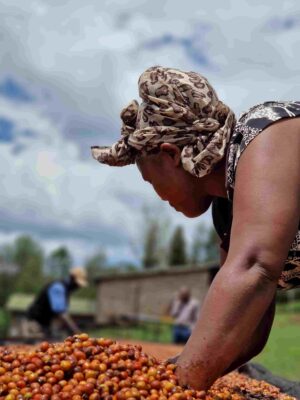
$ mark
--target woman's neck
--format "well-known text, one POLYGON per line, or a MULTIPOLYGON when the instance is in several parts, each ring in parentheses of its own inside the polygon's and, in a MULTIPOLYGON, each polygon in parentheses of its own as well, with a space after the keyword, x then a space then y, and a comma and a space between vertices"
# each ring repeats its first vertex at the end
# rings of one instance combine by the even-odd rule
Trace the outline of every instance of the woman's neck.
POLYGON ((226 160, 224 159, 219 164, 217 168, 218 169, 213 170, 208 176, 207 174, 206 188, 207 192, 210 196, 227 198, 226 183, 226 160))

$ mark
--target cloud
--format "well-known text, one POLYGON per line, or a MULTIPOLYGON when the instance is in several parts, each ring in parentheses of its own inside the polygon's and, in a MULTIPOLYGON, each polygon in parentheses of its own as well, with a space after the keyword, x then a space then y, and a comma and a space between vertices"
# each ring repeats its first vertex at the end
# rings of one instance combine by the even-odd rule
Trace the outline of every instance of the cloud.
POLYGON ((296 15, 292 14, 282 17, 274 17, 267 21, 266 24, 266 28, 272 32, 276 32, 287 31, 295 29, 298 29, 300 26, 300 15, 296 15))
POLYGON ((1 159, 0 163, 2 190, 0 213, 0 231, 5 232, 9 240, 17 232, 30 234, 42 243, 48 252, 53 249, 54 244, 72 246, 71 251, 78 263, 100 247, 106 247, 111 262, 124 259, 137 261, 131 249, 131 241, 140 239, 141 235, 139 211, 146 202, 155 200, 155 196, 150 189, 145 187, 134 166, 124 169, 113 169, 97 164, 92 158, 88 161, 81 159, 76 144, 66 139, 61 125, 55 123, 35 104, 20 104, 12 110, 9 101, 3 98, 0 102, 0 114, 6 121, 13 121, 14 139, 8 142, 0 142, 1 159), (140 182, 140 186, 131 188, 132 182, 140 182), (16 146, 22 147, 16 154, 16 146))
MULTIPOLYGON (((238 113, 260 101, 297 99, 300 88, 299 47, 298 3, 294 0, 283 2, 276 0, 267 4, 258 1, 234 0, 210 2, 202 4, 195 0, 188 3, 166 0, 158 3, 138 0, 123 2, 115 0, 84 3, 80 0, 70 2, 29 0, 25 3, 18 0, 0 0, 0 54, 1 60, 0 89, 0 168, 2 191, 0 201, 0 242, 25 230, 42 241, 48 252, 61 243, 68 244, 79 262, 101 245, 106 245, 111 260, 136 258, 130 246, 131 238, 139 238, 141 227, 140 210, 145 201, 155 205, 156 197, 151 188, 144 184, 134 166, 120 169, 101 166, 90 158, 90 145, 109 144, 117 139, 120 128, 119 111, 133 98, 137 98, 137 78, 150 65, 163 65, 202 72, 215 87, 221 99, 227 103, 238 113)), ((197 220, 188 220, 163 205, 163 210, 174 224, 183 224, 190 242, 197 220)), ((207 213, 203 220, 210 224, 210 217, 207 213)))
POLYGON ((0 228, 9 232, 23 230, 36 234, 42 238, 76 238, 88 241, 101 242, 106 245, 114 242, 124 244, 124 233, 121 228, 117 229, 115 223, 101 215, 106 202, 121 214, 124 210, 122 204, 109 198, 106 194, 102 195, 102 202, 93 205, 88 194, 97 192, 97 173, 92 160, 90 164, 82 161, 78 156, 78 150, 75 144, 64 139, 60 126, 57 126, 33 106, 24 105, 12 110, 6 102, 2 101, 0 105, 0 112, 6 121, 14 120, 14 127, 15 137, 13 141, 0 143, 1 157, 0 163, 2 188, 0 228), (21 153, 15 154, 14 149, 18 144, 23 146, 21 153), (22 134, 35 131, 35 135, 22 134), (96 222, 99 215, 99 222, 96 222))

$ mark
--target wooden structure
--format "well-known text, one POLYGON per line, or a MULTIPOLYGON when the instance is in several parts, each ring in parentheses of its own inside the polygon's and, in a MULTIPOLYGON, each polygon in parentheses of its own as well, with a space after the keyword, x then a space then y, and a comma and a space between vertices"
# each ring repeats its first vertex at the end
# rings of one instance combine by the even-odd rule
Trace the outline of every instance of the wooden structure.
POLYGON ((187 286, 191 291, 193 296, 201 301, 204 297, 218 268, 218 263, 215 262, 204 265, 191 267, 174 267, 166 269, 158 269, 144 270, 132 272, 121 272, 102 275, 96 279, 97 288, 96 309, 96 322, 99 324, 108 324, 118 320, 129 318, 134 318, 138 320, 148 317, 154 319, 159 319, 164 315, 168 305, 180 287, 187 286))

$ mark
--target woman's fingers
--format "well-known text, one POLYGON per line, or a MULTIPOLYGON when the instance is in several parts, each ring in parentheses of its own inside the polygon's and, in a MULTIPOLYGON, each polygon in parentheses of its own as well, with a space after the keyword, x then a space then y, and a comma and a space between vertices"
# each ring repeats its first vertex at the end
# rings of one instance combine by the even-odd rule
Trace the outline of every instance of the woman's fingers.
POLYGON ((168 364, 176 364, 180 356, 180 354, 177 355, 173 357, 168 358, 167 361, 168 364))

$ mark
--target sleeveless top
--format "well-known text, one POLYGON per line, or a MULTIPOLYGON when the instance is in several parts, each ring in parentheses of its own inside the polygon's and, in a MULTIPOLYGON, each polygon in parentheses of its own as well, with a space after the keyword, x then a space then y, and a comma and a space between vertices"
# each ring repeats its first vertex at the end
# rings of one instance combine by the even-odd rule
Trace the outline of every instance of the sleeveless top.
MULTIPOLYGON (((228 147, 227 155, 226 178, 227 199, 223 198, 214 198, 212 206, 213 221, 217 232, 221 239, 221 247, 227 252, 229 248, 230 233, 232 220, 232 205, 235 183, 235 174, 239 159, 245 149, 257 135, 274 122, 284 118, 289 118, 300 117, 300 102, 269 102, 256 105, 246 112, 241 115, 233 131, 228 147)), ((300 287, 300 215, 299 218, 299 228, 295 238, 292 243, 285 262, 284 269, 278 282, 278 289, 288 289, 300 287)))

